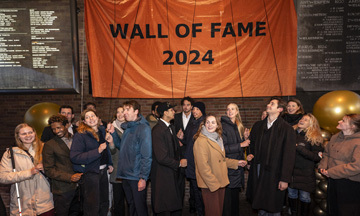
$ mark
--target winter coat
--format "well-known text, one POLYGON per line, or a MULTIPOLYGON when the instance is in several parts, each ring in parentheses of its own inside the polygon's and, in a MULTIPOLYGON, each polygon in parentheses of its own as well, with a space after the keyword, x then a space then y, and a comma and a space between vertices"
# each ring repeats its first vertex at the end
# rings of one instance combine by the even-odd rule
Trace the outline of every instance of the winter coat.
POLYGON ((296 149, 295 165, 293 170, 292 179, 289 187, 309 192, 314 192, 316 188, 315 166, 321 159, 318 154, 323 151, 323 147, 319 144, 311 145, 311 142, 306 140, 305 134, 304 130, 299 133, 297 131, 296 144, 297 144, 296 149))
POLYGON ((120 139, 115 132, 113 133, 114 143, 119 150, 119 156, 117 176, 119 178, 131 180, 137 180, 142 179, 147 180, 149 176, 151 168, 152 156, 152 152, 151 129, 148 123, 144 117, 140 114, 138 119, 136 121, 124 122, 121 126, 124 130, 124 132, 120 142, 120 139))
POLYGON ((354 181, 360 182, 360 132, 350 135, 344 135, 342 131, 332 136, 332 137, 329 143, 325 146, 325 150, 323 154, 323 157, 319 165, 319 168, 326 169, 330 178, 335 179, 348 179, 354 181))
POLYGON ((269 212, 281 212, 285 196, 285 191, 279 191, 278 186, 280 181, 290 183, 294 166, 296 150, 296 137, 295 132, 291 126, 280 117, 279 116, 268 130, 267 125, 267 118, 261 121, 256 122, 252 128, 250 135, 251 144, 250 145, 251 153, 255 156, 251 162, 251 164, 247 189, 247 196, 252 202, 252 208, 265 210, 269 212), (260 174, 258 178, 258 164, 260 164, 260 174))
POLYGON ((196 177, 197 183, 199 188, 208 188, 212 193, 220 188, 223 188, 229 184, 229 180, 227 175, 228 169, 226 168, 237 169, 238 167, 238 160, 230 159, 225 157, 225 153, 220 147, 217 143, 211 140, 201 133, 196 140, 194 146, 194 155, 196 170, 196 177))
POLYGON ((170 127, 173 132, 173 135, 170 130, 162 120, 159 120, 152 130, 152 149, 153 151, 151 173, 151 182, 152 200, 155 212, 158 213, 166 211, 175 211, 182 208, 182 197, 180 193, 179 181, 180 147, 175 133, 175 129, 171 124, 170 127))
MULTIPOLYGON (((99 173, 99 169, 101 160, 101 154, 98 150, 99 144, 98 142, 92 134, 92 133, 86 131, 85 133, 79 133, 79 132, 74 135, 73 140, 70 151, 70 158, 73 164, 73 168, 75 172, 85 173, 90 172, 99 173)), ((107 142, 107 148, 103 151, 107 151, 108 157, 108 161, 107 165, 112 165, 111 155, 109 147, 107 142)), ((98 130, 102 133, 102 134, 105 139, 105 129, 103 126, 99 126, 98 130)))
MULTIPOLYGON (((53 197, 50 191, 50 186, 48 180, 40 173, 33 175, 31 174, 31 170, 34 166, 34 165, 31 159, 25 151, 17 147, 13 147, 13 151, 14 155, 16 172, 13 172, 13 167, 11 161, 10 152, 8 149, 3 155, 0 166, 0 183, 5 184, 11 184, 10 195, 10 215, 19 215, 19 210, 17 197, 15 183, 19 183, 18 184, 22 213, 22 215, 31 216, 35 216, 47 212, 54 208, 53 201, 53 197)), ((31 154, 32 149, 28 150, 31 154)))
POLYGON ((184 134, 184 142, 183 142, 186 146, 185 158, 187 159, 187 165, 185 173, 187 178, 194 179, 196 179, 195 169, 194 154, 193 150, 194 142, 194 136, 198 130, 201 123, 204 120, 205 116, 201 116, 200 118, 196 119, 194 119, 190 122, 188 124, 184 134))
MULTIPOLYGON (((242 147, 239 144, 245 140, 241 138, 236 124, 231 121, 229 117, 225 116, 221 116, 221 122, 223 130, 223 134, 222 135, 224 143, 224 147, 227 159, 228 158, 230 158, 238 160, 244 160, 244 155, 242 147)), ((228 169, 228 175, 230 183, 228 187, 231 188, 239 188, 243 186, 244 186, 244 168, 240 166, 236 169, 228 169)))
POLYGON ((51 186, 53 194, 60 194, 76 190, 77 184, 73 182, 71 182, 71 178, 74 173, 70 159, 70 150, 64 141, 56 136, 44 144, 42 153, 43 157, 43 164, 45 173, 51 180, 51 186))

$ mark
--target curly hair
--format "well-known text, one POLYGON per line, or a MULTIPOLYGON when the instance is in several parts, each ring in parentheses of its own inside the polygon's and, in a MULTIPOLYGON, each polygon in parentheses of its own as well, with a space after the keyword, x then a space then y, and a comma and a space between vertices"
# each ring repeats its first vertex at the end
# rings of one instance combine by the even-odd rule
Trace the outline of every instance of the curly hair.
POLYGON ((57 115, 52 115, 48 120, 48 124, 50 125, 55 122, 63 123, 61 124, 64 126, 65 126, 69 123, 66 117, 60 114, 55 114, 57 115))

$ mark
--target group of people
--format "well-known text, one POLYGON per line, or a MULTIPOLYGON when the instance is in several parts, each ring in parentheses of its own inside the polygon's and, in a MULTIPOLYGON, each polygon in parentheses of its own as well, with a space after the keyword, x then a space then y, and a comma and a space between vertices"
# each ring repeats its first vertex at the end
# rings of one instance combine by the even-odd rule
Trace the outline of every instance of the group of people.
POLYGON ((90 103, 85 106, 78 125, 73 125, 74 113, 71 106, 61 106, 58 114, 50 117, 40 142, 33 127, 25 123, 19 124, 15 129, 15 139, 16 145, 5 152, 0 163, 0 183, 12 184, 10 194, 11 198, 10 207, 11 215, 18 215, 20 211, 24 215, 108 215, 110 204, 113 215, 125 215, 125 198, 130 215, 149 215, 146 200, 148 182, 151 182, 151 209, 155 215, 182 215, 186 178, 190 184, 189 210, 199 215, 239 215, 239 193, 245 186, 244 172, 246 168, 250 168, 246 191, 246 195, 253 208, 257 210, 259 215, 280 215, 287 196, 292 215, 309 215, 311 196, 316 187, 315 168, 319 161, 319 172, 328 177, 328 215, 360 215, 360 148, 360 114, 346 114, 337 127, 341 131, 334 135, 325 147, 318 122, 312 114, 305 113, 299 100, 291 99, 286 103, 281 98, 273 97, 267 105, 262 120, 255 123, 250 130, 244 127, 241 118, 239 108, 234 102, 226 106, 226 115, 220 117, 206 112, 205 104, 199 101, 195 102, 191 97, 184 97, 181 101, 182 112, 175 114, 174 106, 167 102, 156 102, 152 105, 151 114, 145 118, 141 113, 141 105, 135 100, 127 101, 116 109, 113 121, 107 124, 101 120, 97 113, 95 104, 90 103))

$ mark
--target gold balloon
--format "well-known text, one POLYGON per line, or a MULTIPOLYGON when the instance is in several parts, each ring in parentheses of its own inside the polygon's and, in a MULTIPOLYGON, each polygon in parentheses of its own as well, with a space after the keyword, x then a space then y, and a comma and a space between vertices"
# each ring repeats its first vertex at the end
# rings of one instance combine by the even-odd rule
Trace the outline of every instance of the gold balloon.
POLYGON ((323 137, 324 141, 329 141, 332 135, 331 134, 329 131, 322 129, 321 130, 321 136, 323 137))
POLYGON ((49 117, 60 112, 59 111, 60 106, 54 103, 46 102, 42 102, 44 103, 40 103, 36 104, 29 108, 25 114, 24 118, 24 122, 34 127, 39 138, 40 138, 41 135, 45 127, 48 126, 48 121, 49 117))
POLYGON ((360 113, 360 96, 354 92, 345 90, 340 91, 336 91, 330 92, 320 97, 315 104, 313 108, 313 113, 319 122, 320 126, 324 129, 332 133, 337 133, 339 129, 335 129, 338 124, 338 121, 342 119, 345 114, 354 113, 360 113))

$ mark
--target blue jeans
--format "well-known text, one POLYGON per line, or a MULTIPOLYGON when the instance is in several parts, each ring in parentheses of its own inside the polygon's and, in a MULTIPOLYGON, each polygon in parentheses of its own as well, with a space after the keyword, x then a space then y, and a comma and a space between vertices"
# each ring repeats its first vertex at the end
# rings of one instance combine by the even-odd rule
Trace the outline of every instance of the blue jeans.
POLYGON ((311 201, 310 193, 308 192, 297 189, 292 188, 288 187, 288 197, 292 199, 298 199, 298 195, 299 193, 299 197, 300 201, 307 203, 310 203, 311 201))

